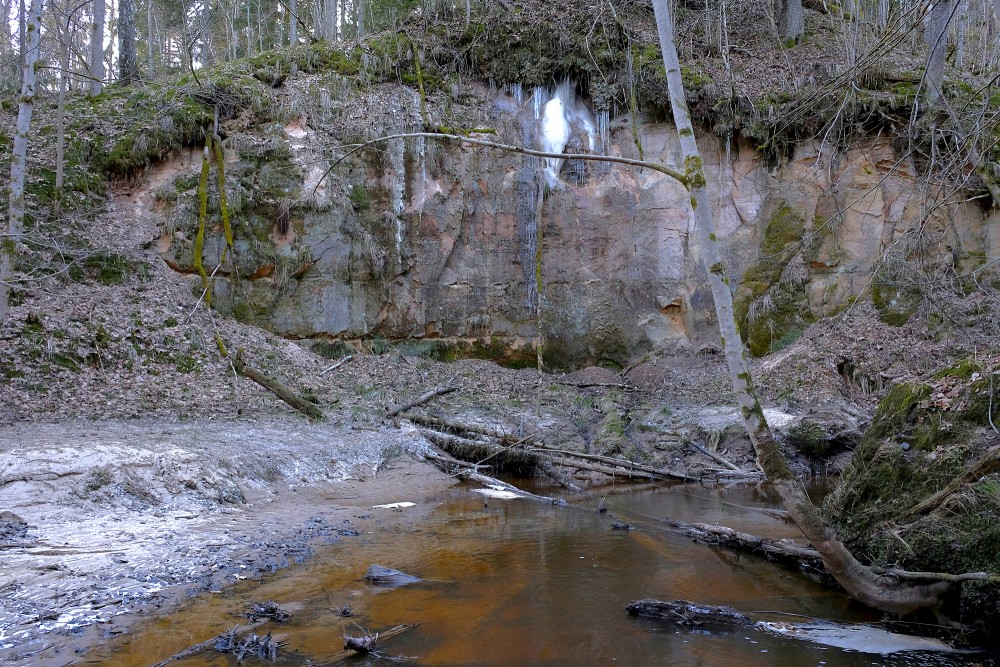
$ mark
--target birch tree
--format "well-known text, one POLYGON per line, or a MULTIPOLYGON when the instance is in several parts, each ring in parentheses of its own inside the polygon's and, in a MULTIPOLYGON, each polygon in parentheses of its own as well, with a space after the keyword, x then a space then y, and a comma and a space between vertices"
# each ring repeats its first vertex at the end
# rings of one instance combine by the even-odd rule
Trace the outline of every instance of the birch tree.
POLYGON ((950 589, 952 583, 931 577, 928 584, 880 576, 853 556, 813 504, 800 480, 793 474, 764 417, 749 371, 744 347, 735 320, 728 268, 723 261, 714 230, 714 217, 704 175, 704 168, 687 108, 676 48, 673 39, 673 26, 667 0, 652 0, 665 68, 672 111, 681 146, 686 184, 694 214, 697 240, 708 275, 731 381, 744 422, 760 466, 779 495, 790 517, 822 558, 826 567, 850 596, 871 607, 892 613, 909 614, 921 609, 940 607, 943 595, 950 589))
POLYGON ((28 137, 31 123, 36 87, 35 67, 38 60, 43 0, 32 0, 31 7, 22 27, 26 37, 25 61, 11 163, 9 194, 9 210, 7 232, 0 245, 0 325, 6 320, 9 300, 10 283, 13 276, 13 266, 18 244, 22 237, 25 212, 24 194, 26 175, 26 160, 28 137))

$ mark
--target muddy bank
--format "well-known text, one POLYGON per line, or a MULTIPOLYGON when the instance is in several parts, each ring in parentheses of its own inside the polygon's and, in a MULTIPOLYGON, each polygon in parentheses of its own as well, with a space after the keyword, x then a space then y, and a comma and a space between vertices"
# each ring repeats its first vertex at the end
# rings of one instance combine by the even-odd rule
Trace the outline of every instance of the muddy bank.
POLYGON ((234 422, 37 424, 0 430, 0 505, 28 524, 22 535, 6 535, 0 546, 4 564, 0 577, 0 661, 11 664, 65 663, 76 652, 124 631, 137 617, 162 612, 188 595, 221 591, 225 586, 308 559, 316 546, 365 538, 392 509, 372 509, 373 505, 407 500, 418 501, 453 484, 453 480, 411 456, 423 446, 420 440, 400 429, 368 430, 314 426, 293 418, 260 424, 234 422))

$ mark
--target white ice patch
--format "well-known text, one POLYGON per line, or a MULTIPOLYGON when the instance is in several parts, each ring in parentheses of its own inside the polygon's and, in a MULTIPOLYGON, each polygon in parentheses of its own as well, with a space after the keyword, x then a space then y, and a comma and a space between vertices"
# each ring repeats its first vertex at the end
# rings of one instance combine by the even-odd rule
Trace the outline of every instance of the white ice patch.
POLYGON ((476 489, 472 491, 491 498, 507 500, 516 499, 523 497, 519 494, 503 488, 504 487, 491 487, 476 489))
POLYGON ((405 501, 403 502, 392 503, 386 504, 381 504, 372 506, 373 509, 399 509, 411 507, 415 506, 414 502, 405 501))
MULTIPOLYGON (((563 153, 570 136, 570 129, 565 112, 565 105, 557 95, 545 104, 542 113, 540 142, 542 151, 550 153, 563 153)), ((558 158, 546 158, 546 177, 551 186, 559 180, 557 175, 563 161, 558 158)))
MULTIPOLYGON (((603 152, 604 144, 597 120, 585 102, 577 96, 574 85, 566 80, 553 91, 540 87, 535 88, 532 98, 532 117, 534 132, 537 148, 545 152, 558 154, 565 153, 568 144, 572 143, 575 148, 593 152, 603 152)), ((558 175, 564 160, 560 158, 546 158, 545 177, 550 187, 554 187, 559 181, 558 175)))

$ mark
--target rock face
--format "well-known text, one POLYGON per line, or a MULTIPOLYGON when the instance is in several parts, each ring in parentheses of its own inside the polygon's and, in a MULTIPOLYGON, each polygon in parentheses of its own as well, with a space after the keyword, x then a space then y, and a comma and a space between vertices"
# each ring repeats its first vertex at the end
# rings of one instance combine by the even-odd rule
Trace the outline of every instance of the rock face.
MULTIPOLYGON (((545 364, 553 369, 605 362, 624 364, 654 347, 699 348, 716 344, 712 299, 694 246, 687 192, 660 172, 600 163, 546 159, 419 138, 396 139, 352 154, 328 175, 330 134, 316 114, 307 114, 251 143, 234 133, 227 143, 227 196, 235 204, 236 264, 241 280, 217 279, 215 306, 291 337, 406 340, 438 353, 534 359, 533 344, 540 333, 545 364)), ((812 320, 835 312, 868 288, 887 320, 905 320, 920 296, 909 277, 915 256, 960 268, 974 266, 1000 251, 999 225, 976 205, 942 206, 925 217, 933 202, 908 163, 899 161, 888 141, 872 140, 840 153, 821 152, 818 144, 803 145, 786 161, 771 164, 751 147, 704 135, 700 141, 714 198, 718 232, 725 239, 739 310, 754 354, 775 350, 812 320)), ((647 117, 597 118, 568 85, 552 90, 474 91, 485 106, 476 113, 499 132, 482 138, 558 152, 593 152, 638 158, 637 136, 646 160, 677 165, 680 153, 673 125, 647 117)), ((199 165, 193 163, 175 188, 179 194, 159 200, 166 227, 159 249, 171 265, 186 271, 191 264, 195 194, 190 188, 199 165)), ((412 90, 400 87, 390 91, 383 134, 419 126, 419 101, 412 90)), ((214 268, 222 252, 222 231, 213 231, 205 242, 204 265, 214 268)), ((373 100, 353 100, 359 109, 372 108, 373 100)))

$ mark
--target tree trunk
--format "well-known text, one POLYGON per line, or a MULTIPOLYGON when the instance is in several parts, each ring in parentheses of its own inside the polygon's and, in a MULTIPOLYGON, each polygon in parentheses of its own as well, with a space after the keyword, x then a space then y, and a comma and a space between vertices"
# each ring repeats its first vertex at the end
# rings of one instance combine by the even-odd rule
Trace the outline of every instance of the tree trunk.
POLYGON ((773 4, 775 25, 782 42, 787 46, 792 46, 800 41, 804 35, 804 16, 802 4, 802 0, 774 0, 773 4))
POLYGON ((954 0, 940 0, 935 2, 927 16, 924 31, 924 39, 928 46, 928 52, 925 76, 926 94, 927 103, 933 103, 941 97, 948 40, 948 27, 954 12, 954 0))
POLYGON ((297 12, 298 12, 297 0, 289 0, 289 11, 290 15, 289 32, 289 42, 290 46, 296 46, 298 42, 297 12))
POLYGON ((90 71, 92 78, 90 85, 90 96, 100 95, 103 89, 103 80, 105 75, 104 64, 104 45, 106 4, 105 0, 94 0, 93 21, 91 28, 91 44, 90 71))
POLYGON ((38 60, 43 0, 32 0, 30 12, 20 28, 26 40, 22 45, 25 55, 22 85, 11 162, 9 193, 9 211, 7 233, 0 246, 0 325, 6 320, 9 300, 10 282, 13 275, 14 257, 22 235, 25 212, 24 190, 26 177, 26 153, 36 91, 36 81, 35 66, 38 60))
POLYGON ((138 66, 136 52, 136 34, 134 17, 135 5, 135 0, 119 0, 119 81, 124 85, 129 85, 138 79, 138 66))
POLYGON ((147 31, 146 38, 146 47, 147 75, 151 78, 156 77, 156 68, 154 46, 157 43, 155 39, 153 15, 154 9, 154 4, 153 0, 146 0, 146 27, 147 31))
POLYGON ((59 215, 61 210, 61 201, 63 193, 65 161, 65 101, 68 75, 69 71, 69 41, 72 37, 69 33, 69 18, 65 30, 60 22, 57 22, 57 28, 60 51, 60 64, 59 85, 57 101, 57 133, 56 156, 55 191, 53 203, 53 211, 55 215, 59 215))
POLYGON ((781 498, 790 517, 821 556, 827 568, 851 596, 862 603, 883 611, 906 614, 925 608, 939 606, 943 595, 951 586, 946 582, 918 585, 881 578, 869 568, 857 561, 826 523, 808 496, 802 484, 793 474, 765 420, 749 374, 745 353, 734 315, 728 270, 722 260, 714 229, 714 219, 703 167, 686 103, 667 0, 652 0, 664 62, 673 115, 681 146, 685 175, 694 215, 698 242, 714 299, 724 351, 735 395, 760 466, 781 498))

